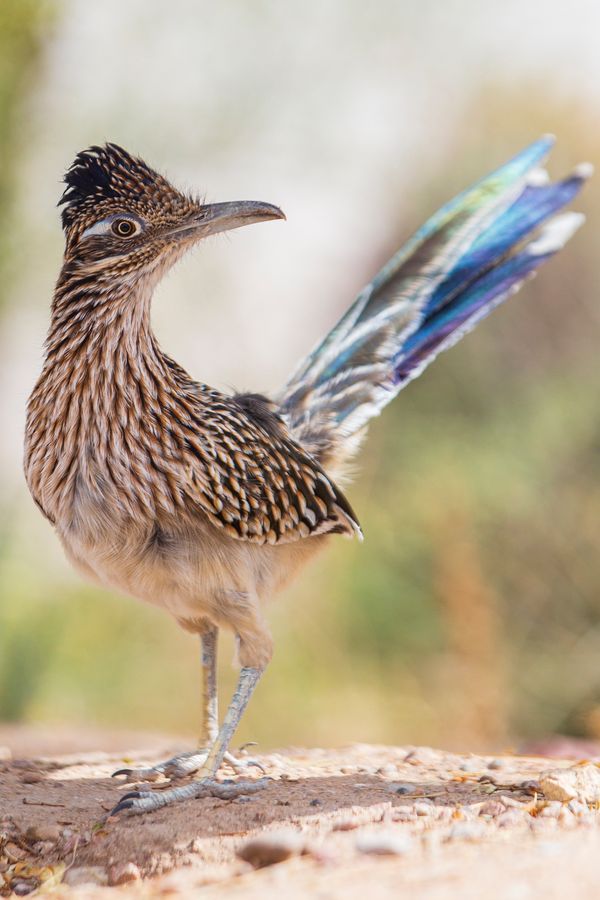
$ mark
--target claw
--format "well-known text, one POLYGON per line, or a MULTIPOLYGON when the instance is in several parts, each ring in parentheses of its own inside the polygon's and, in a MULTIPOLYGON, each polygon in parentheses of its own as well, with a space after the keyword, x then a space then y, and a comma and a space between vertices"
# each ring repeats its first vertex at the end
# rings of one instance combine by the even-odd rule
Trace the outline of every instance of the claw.
POLYGON ((250 758, 241 760, 244 768, 253 767, 257 768, 261 772, 266 775, 267 773, 267 768, 258 760, 254 758, 250 758))
POLYGON ((161 775, 166 774, 165 768, 166 764, 161 764, 155 767, 139 768, 124 768, 113 772, 111 777, 125 776, 126 781, 155 781, 159 779, 161 775))
POLYGON ((143 794, 139 791, 131 791, 121 796, 121 802, 124 801, 140 799, 143 794))
POLYGON ((133 800, 127 800, 123 799, 108 813, 108 818, 118 815, 122 811, 131 809, 134 805, 133 800))

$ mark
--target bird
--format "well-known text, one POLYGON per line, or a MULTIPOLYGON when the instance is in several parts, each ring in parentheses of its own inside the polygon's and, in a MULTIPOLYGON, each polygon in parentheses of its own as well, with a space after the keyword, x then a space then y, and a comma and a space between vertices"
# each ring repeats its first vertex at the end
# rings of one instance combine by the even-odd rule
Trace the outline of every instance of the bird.
POLYGON ((36 505, 54 527, 68 558, 84 576, 165 609, 184 629, 200 637, 203 676, 202 747, 151 767, 122 769, 113 774, 149 784, 121 796, 111 815, 145 813, 175 802, 207 796, 226 798, 262 789, 270 781, 260 761, 232 756, 229 746, 244 710, 272 656, 273 644, 262 607, 336 534, 363 539, 358 518, 341 488, 370 421, 443 350, 452 346, 559 251, 583 222, 582 214, 565 210, 591 173, 590 164, 580 164, 566 177, 553 183, 542 166, 554 143, 545 135, 442 207, 412 236, 356 298, 339 321, 297 367, 283 387, 275 394, 222 392, 198 381, 162 350, 150 324, 151 299, 156 285, 177 260, 207 237, 250 224, 285 219, 280 207, 259 201, 209 202, 178 189, 140 158, 111 142, 80 151, 65 174, 61 216, 65 237, 64 258, 54 292, 42 370, 27 404, 24 458, 25 478, 36 505), (221 724, 218 717, 216 663, 219 629, 234 632, 240 669, 237 685, 221 724), (240 775, 256 766, 255 778, 218 780, 223 762, 240 775), (150 783, 163 775, 172 780, 167 789, 155 791, 150 783))

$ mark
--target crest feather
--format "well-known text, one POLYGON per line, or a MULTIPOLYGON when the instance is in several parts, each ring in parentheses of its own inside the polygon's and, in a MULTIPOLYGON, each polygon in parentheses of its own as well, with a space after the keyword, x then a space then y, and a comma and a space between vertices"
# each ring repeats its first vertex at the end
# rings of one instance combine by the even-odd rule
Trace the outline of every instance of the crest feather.
POLYGON ((86 215, 101 201, 137 200, 144 198, 150 201, 162 191, 164 197, 171 199, 175 195, 180 196, 165 178, 152 169, 140 158, 132 155, 115 143, 109 142, 102 146, 94 145, 78 153, 64 177, 66 187, 57 205, 64 205, 62 212, 62 225, 66 231, 79 215, 86 215))

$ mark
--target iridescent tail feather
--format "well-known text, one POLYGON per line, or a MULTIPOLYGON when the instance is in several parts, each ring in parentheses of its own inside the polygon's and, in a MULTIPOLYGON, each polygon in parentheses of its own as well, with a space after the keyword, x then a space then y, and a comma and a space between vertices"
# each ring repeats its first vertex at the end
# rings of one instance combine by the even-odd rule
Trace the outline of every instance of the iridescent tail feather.
POLYGON ((342 464, 354 453, 367 424, 411 380, 419 375, 440 351, 452 345, 520 287, 523 282, 562 247, 584 220, 581 214, 559 211, 577 195, 592 168, 584 163, 565 179, 552 184, 540 166, 555 141, 544 136, 490 175, 456 197, 431 217, 365 288, 339 322, 298 368, 279 396, 281 411, 298 439, 326 465, 342 464))

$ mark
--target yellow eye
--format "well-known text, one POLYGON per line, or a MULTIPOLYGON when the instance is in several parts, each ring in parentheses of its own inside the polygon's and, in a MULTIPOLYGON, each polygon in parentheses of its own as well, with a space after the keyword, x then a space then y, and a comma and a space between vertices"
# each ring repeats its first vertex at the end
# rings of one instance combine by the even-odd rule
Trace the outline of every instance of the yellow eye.
POLYGON ((125 238, 132 236, 137 230, 135 223, 128 219, 116 219, 111 226, 113 233, 120 237, 125 238))

